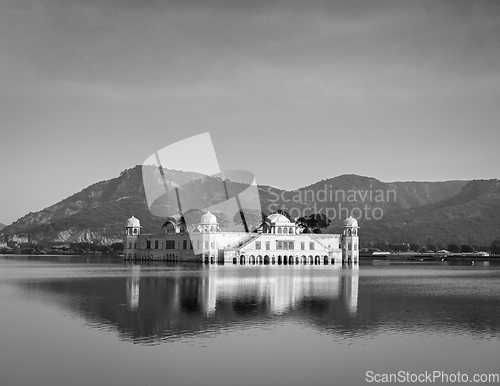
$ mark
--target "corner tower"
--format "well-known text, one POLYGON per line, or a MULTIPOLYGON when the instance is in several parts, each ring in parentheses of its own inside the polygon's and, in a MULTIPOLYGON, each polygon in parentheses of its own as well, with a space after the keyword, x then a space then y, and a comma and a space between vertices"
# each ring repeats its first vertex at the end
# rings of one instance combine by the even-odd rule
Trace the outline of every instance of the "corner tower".
POLYGON ((126 225, 124 245, 124 258, 129 259, 133 259, 137 257, 138 242, 139 240, 141 226, 139 220, 133 216, 127 220, 126 225))
POLYGON ((357 220, 351 216, 345 220, 343 225, 342 244, 342 263, 349 263, 358 264, 359 258, 359 238, 358 233, 359 229, 357 220))
POLYGON ((217 262, 218 256, 217 235, 216 234, 219 230, 216 216, 209 212, 208 212, 202 216, 198 229, 200 233, 200 241, 201 243, 200 247, 202 256, 202 260, 206 263, 210 262, 213 263, 217 262))

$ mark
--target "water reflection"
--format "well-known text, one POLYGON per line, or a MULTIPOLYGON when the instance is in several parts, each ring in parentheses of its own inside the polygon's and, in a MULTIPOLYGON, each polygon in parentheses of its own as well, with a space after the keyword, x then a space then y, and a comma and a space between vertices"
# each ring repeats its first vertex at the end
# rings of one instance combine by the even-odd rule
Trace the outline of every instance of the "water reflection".
POLYGON ((324 271, 307 266, 300 270, 264 270, 258 270, 246 275, 244 270, 227 270, 211 269, 208 274, 202 278, 202 308, 207 315, 215 314, 217 307, 217 303, 227 302, 236 304, 250 300, 249 304, 261 304, 265 312, 269 314, 282 314, 294 310, 303 299, 327 299, 331 301, 340 301, 344 303, 346 310, 355 315, 357 306, 358 280, 359 270, 350 268, 324 271))
POLYGON ((140 266, 133 266, 131 276, 127 280, 127 292, 128 304, 130 309, 134 309, 138 308, 139 304, 139 300, 140 288, 139 284, 140 280, 140 266))
POLYGON ((116 330, 122 339, 140 343, 155 344, 164 340, 177 340, 201 334, 217 334, 225 330, 241 330, 251 327, 263 327, 288 322, 304 323, 322 332, 365 338, 385 332, 416 333, 475 334, 483 339, 496 339, 500 323, 500 291, 499 270, 481 269, 467 270, 450 267, 406 268, 381 267, 361 268, 354 267, 330 266, 196 266, 134 265, 123 266, 124 274, 99 277, 57 278, 33 281, 22 281, 16 284, 31 296, 42 293, 52 302, 84 318, 92 327, 116 330))
POLYGON ((334 311, 337 320, 345 320, 357 314, 359 269, 355 268, 336 268, 316 266, 290 267, 199 267, 186 270, 179 267, 156 270, 146 266, 133 265, 128 268, 128 275, 123 277, 89 278, 82 279, 30 281, 18 284, 26 291, 51 294, 51 300, 86 318, 95 327, 103 328, 116 327, 122 338, 140 342, 153 342, 165 339, 174 339, 205 332, 215 332, 225 328, 245 328, 256 324, 265 324, 284 317, 303 318, 302 313, 334 311))

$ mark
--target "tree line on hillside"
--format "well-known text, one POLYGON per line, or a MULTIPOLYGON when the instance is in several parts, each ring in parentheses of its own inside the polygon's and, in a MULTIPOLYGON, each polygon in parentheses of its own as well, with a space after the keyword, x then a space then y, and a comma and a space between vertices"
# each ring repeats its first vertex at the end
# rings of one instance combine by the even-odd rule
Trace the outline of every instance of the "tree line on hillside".
POLYGON ((117 256, 122 254, 124 249, 124 245, 122 242, 118 242, 108 245, 83 242, 76 242, 68 244, 54 243, 24 243, 16 245, 12 247, 6 247, 0 248, 0 254, 16 254, 39 255, 86 255, 91 254, 117 256))
POLYGON ((361 245, 363 249, 370 252, 376 251, 389 252, 420 252, 424 253, 429 252, 436 252, 441 250, 445 250, 451 253, 471 253, 483 251, 492 253, 493 254, 500 254, 500 239, 496 239, 489 245, 482 245, 472 244, 474 245, 464 244, 460 245, 452 243, 446 245, 440 244, 432 244, 422 245, 418 243, 412 243, 392 244, 388 242, 376 242, 378 243, 369 242, 361 245))

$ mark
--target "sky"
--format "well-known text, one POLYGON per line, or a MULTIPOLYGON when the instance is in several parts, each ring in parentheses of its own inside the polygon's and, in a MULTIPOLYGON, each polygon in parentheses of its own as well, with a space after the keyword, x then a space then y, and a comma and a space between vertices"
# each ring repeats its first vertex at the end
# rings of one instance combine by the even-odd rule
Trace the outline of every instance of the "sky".
POLYGON ((9 224, 28 213, 44 209, 98 181, 116 177, 124 170, 143 163, 155 151, 194 135, 210 132, 221 169, 239 169, 253 172, 258 183, 291 190, 343 174, 358 174, 386 181, 437 181, 499 178, 500 108, 500 1, 488 1, 397 1, 123 0, 0 0, 0 110, 1 124, 0 155, 0 223, 9 224))

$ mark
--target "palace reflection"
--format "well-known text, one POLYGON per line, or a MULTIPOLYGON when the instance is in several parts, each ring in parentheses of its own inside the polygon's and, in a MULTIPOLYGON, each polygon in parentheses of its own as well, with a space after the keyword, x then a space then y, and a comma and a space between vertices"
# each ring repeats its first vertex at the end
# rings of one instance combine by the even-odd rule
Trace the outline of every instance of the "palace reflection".
POLYGON ((140 279, 140 266, 132 266, 131 276, 127 280, 127 295, 128 305, 130 309, 137 309, 139 305, 139 299, 140 289, 139 285, 140 279))
POLYGON ((216 332, 223 328, 246 328, 260 323, 270 324, 288 319, 305 320, 313 324, 322 324, 325 319, 330 324, 348 325, 358 313, 358 280, 359 270, 358 266, 338 267, 313 265, 299 266, 280 266, 275 268, 267 266, 205 266, 183 267, 162 265, 158 270, 148 264, 141 265, 129 264, 127 268, 128 276, 66 280, 57 279, 38 282, 28 282, 21 285, 25 290, 49 293, 51 300, 83 317, 95 328, 116 329, 123 339, 141 342, 155 342, 166 339, 177 339, 205 332, 216 332))
MULTIPOLYGON (((358 287, 359 269, 355 266, 331 268, 322 271, 316 266, 312 266, 292 267, 274 271, 267 267, 255 270, 230 267, 226 269, 209 267, 198 277, 177 275, 171 278, 164 278, 164 284, 172 282, 173 287, 167 291, 171 294, 173 309, 179 311, 179 305, 187 306, 187 310, 197 309, 209 316, 216 314, 218 302, 224 310, 228 303, 236 304, 248 301, 250 305, 260 303, 269 314, 279 314, 291 311, 305 299, 326 299, 343 303, 347 314, 356 315, 358 299, 358 287)), ((156 288, 163 283, 155 278, 143 277, 141 281, 140 266, 132 266, 131 276, 127 280, 127 302, 130 309, 138 309, 140 301, 148 303, 158 293, 156 288)))

